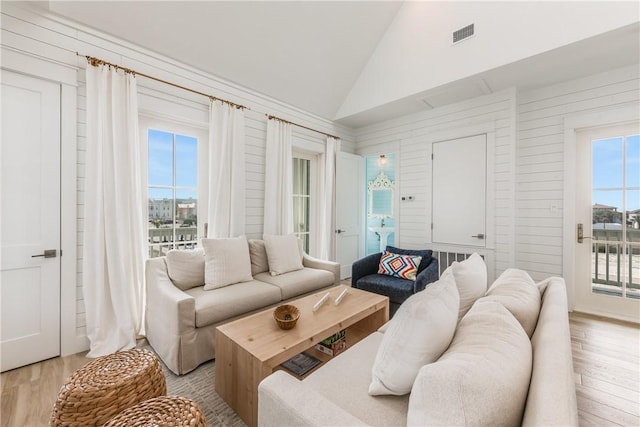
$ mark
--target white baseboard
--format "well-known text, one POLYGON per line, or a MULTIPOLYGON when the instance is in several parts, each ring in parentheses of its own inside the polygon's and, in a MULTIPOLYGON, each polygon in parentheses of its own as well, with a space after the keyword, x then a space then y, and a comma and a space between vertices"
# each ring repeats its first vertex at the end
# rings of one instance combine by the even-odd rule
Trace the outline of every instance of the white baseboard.
POLYGON ((640 317, 637 317, 622 315, 618 313, 592 309, 576 305, 572 311, 582 313, 614 319, 632 323, 636 324, 640 324, 640 317))

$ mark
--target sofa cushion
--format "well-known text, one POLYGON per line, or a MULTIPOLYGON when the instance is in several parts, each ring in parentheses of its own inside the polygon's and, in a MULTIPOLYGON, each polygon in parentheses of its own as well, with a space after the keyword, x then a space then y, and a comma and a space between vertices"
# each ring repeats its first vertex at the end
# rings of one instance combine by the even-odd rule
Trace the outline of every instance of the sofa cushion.
POLYGON ((248 242, 245 236, 233 238, 201 239, 205 254, 205 290, 215 289, 233 284, 252 280, 248 242))
POLYGON ((485 298, 499 302, 505 306, 514 316, 520 323, 529 337, 531 337, 536 327, 541 305, 541 293, 539 288, 527 272, 519 269, 507 269, 499 276, 486 293, 485 298))
POLYGON ((406 425, 406 420, 409 396, 370 396, 367 392, 371 379, 371 368, 378 348, 383 338, 383 334, 374 332, 336 357, 333 358, 303 380, 303 383, 368 425, 383 426, 397 426, 406 425))
POLYGON ((182 290, 186 290, 198 286, 204 285, 205 267, 205 259, 203 249, 187 250, 177 250, 173 249, 168 252, 166 256, 167 273, 175 286, 182 290))
POLYGON ((251 271, 252 277, 260 273, 269 271, 269 265, 264 240, 250 239, 248 241, 250 254, 251 264, 251 271))
POLYGON ((384 251, 381 256, 378 270, 378 274, 388 275, 408 280, 415 281, 418 267, 421 261, 422 257, 418 256, 396 254, 386 251, 384 251))
POLYGON ((372 379, 369 389, 370 395, 383 395, 387 394, 402 395, 409 393, 420 368, 437 360, 450 344, 456 327, 459 307, 459 298, 453 275, 449 272, 439 280, 427 286, 425 290, 417 293, 406 300, 389 323, 372 368, 372 379))
POLYGON ((224 321, 236 316, 276 303, 280 301, 280 290, 276 287, 254 280, 235 284, 211 290, 206 290, 201 286, 184 291, 195 299, 195 321, 198 328, 224 321))
POLYGON ((432 260, 433 254, 432 250, 424 250, 404 249, 398 248, 388 245, 385 250, 391 252, 395 254, 406 255, 420 256, 422 259, 418 267, 418 274, 428 267, 432 260))
POLYGON ((302 254, 299 246, 298 239, 294 234, 288 235, 264 235, 265 248, 267 254, 270 272, 273 276, 293 271, 299 270, 303 268, 302 259, 302 254))
POLYGON ((412 389, 409 402, 407 425, 437 425, 460 426, 466 425, 505 426, 517 426, 521 424, 531 376, 532 362, 531 344, 519 323, 507 309, 497 302, 478 300, 459 324, 450 346, 437 362, 421 367, 412 389))
POLYGON ((460 308, 458 316, 458 321, 466 314, 476 300, 484 295, 487 289, 487 273, 486 266, 483 259, 476 252, 462 262, 454 262, 450 267, 453 273, 459 293, 460 299, 460 308))
POLYGON ((306 267, 302 269, 275 276, 267 272, 261 273, 255 276, 256 279, 274 286, 280 289, 282 299, 287 299, 319 289, 333 284, 335 279, 333 273, 325 270, 315 269, 306 267))
POLYGON ((414 294, 414 283, 415 282, 386 275, 373 274, 362 277, 358 280, 357 287, 375 293, 388 296, 391 303, 401 304, 408 298, 414 294))

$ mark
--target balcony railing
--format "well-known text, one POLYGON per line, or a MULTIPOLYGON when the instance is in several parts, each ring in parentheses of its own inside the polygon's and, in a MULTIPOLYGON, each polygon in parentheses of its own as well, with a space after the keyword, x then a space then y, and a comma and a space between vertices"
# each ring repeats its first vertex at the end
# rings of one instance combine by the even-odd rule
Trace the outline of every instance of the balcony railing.
POLYGON ((198 239, 197 231, 197 227, 175 227, 175 242, 174 239, 174 228, 148 228, 149 257, 156 257, 165 255, 171 249, 192 249, 196 247, 198 239))
POLYGON ((632 229, 626 229, 627 235, 626 251, 623 247, 622 236, 623 230, 593 229, 592 258, 592 280, 594 292, 616 295, 622 295, 622 283, 626 280, 627 296, 633 298, 640 298, 640 230, 632 229))

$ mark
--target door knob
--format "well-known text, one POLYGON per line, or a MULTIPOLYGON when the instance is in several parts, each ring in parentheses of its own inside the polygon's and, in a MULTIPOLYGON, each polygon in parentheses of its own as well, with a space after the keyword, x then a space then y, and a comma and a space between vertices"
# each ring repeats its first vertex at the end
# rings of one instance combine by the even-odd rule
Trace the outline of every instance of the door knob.
POLYGON ((38 257, 51 258, 55 258, 57 255, 57 250, 55 249, 47 249, 49 250, 45 250, 43 254, 33 255, 32 254, 32 258, 38 257))
POLYGON ((583 243, 584 239, 592 239, 592 237, 590 236, 584 236, 584 232, 583 225, 582 223, 578 223, 577 226, 577 242, 579 243, 583 243))
POLYGON ((338 229, 334 231, 336 232, 334 233, 340 234, 345 232, 345 230, 339 229, 338 229))
POLYGON ((485 235, 481 233, 476 235, 471 236, 471 237, 480 239, 481 240, 485 238, 485 235))

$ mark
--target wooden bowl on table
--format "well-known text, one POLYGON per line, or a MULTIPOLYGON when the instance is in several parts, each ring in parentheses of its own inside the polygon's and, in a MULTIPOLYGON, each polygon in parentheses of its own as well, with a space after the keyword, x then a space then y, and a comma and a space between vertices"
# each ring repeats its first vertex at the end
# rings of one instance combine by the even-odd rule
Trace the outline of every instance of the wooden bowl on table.
POLYGON ((299 309, 295 305, 285 304, 280 306, 275 309, 273 314, 276 322, 281 329, 286 330, 291 329, 295 326, 300 315, 299 309))

